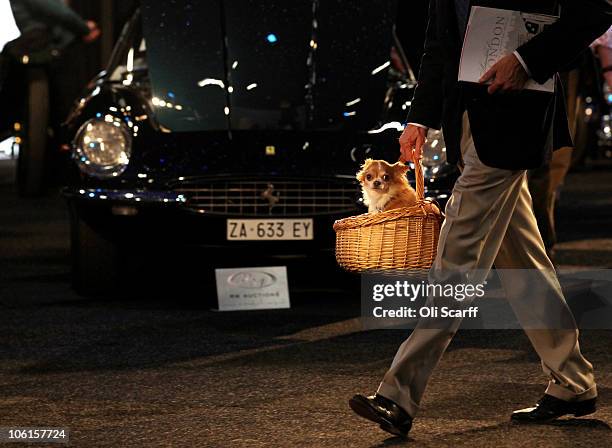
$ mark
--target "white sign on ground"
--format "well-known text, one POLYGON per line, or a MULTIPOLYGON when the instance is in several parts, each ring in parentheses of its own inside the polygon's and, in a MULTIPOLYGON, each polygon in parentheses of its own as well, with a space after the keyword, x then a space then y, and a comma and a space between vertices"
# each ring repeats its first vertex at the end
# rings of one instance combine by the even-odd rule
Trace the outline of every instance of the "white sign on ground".
POLYGON ((219 269, 215 269, 219 311, 255 310, 270 309, 285 309, 290 307, 287 272, 286 267, 262 267, 219 269))

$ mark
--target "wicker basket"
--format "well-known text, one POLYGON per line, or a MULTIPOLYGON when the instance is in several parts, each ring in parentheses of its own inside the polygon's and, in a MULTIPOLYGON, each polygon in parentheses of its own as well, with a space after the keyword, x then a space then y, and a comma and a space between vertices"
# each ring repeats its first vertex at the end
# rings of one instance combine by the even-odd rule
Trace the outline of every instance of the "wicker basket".
POLYGON ((418 203, 412 207, 396 209, 374 214, 368 213, 336 221, 333 227, 336 232, 336 259, 341 267, 350 272, 385 272, 415 270, 429 270, 436 255, 438 239, 443 216, 437 205, 424 199, 424 183, 422 166, 419 162, 416 166, 415 172, 418 203))

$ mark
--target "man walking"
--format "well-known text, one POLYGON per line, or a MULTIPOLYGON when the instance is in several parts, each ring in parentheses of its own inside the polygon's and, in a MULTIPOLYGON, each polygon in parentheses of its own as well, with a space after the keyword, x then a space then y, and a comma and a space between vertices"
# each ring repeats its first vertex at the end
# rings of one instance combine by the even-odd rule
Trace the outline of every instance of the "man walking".
MULTIPOLYGON (((558 311, 561 321, 570 323, 569 327, 538 329, 524 328, 541 361, 549 383, 542 399, 534 407, 514 412, 511 417, 514 422, 543 422, 568 414, 579 416, 594 413, 597 393, 592 366, 580 353, 578 332, 543 244, 532 209, 525 171, 538 167, 549 160, 553 149, 571 145, 560 86, 553 95, 521 90, 529 79, 542 83, 555 76, 609 26, 612 19, 610 2, 606 0, 431 0, 426 41, 417 87, 408 118, 408 125, 400 138, 402 160, 419 160, 428 128, 443 128, 449 162, 458 164, 462 170, 446 209, 446 219, 441 230, 437 256, 429 276, 435 280, 450 272, 488 272, 494 264, 499 269, 525 269, 541 273, 540 280, 546 290, 546 297, 558 311), (547 14, 560 14, 559 20, 511 54, 500 59, 481 79, 482 85, 457 82, 459 62, 470 7, 474 5, 547 14)), ((375 394, 371 396, 356 395, 349 402, 352 409, 390 433, 405 436, 412 426, 430 375, 459 327, 460 319, 449 319, 444 327, 432 328, 420 323, 410 336, 401 346, 375 394)), ((526 303, 527 286, 512 284, 502 277, 509 301, 522 324, 529 322, 533 304, 526 303)))

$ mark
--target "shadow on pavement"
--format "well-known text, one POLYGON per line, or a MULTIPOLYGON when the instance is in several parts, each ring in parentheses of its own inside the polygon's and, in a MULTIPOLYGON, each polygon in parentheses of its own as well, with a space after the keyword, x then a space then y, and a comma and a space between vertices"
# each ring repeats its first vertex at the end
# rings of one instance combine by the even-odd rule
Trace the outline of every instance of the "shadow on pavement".
POLYGON ((583 419, 573 418, 559 420, 548 423, 549 425, 558 427, 575 428, 587 428, 603 430, 608 431, 612 431, 612 427, 606 422, 598 419, 587 418, 583 419))

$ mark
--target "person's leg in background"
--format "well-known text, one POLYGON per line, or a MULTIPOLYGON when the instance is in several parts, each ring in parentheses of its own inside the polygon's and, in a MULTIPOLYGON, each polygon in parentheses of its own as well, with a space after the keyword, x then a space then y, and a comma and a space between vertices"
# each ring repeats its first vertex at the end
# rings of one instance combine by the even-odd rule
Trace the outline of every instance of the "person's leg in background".
MULTIPOLYGON (((554 247, 557 241, 555 222, 555 206, 567 173, 571 164, 573 147, 565 147, 554 151, 551 162, 543 167, 529 171, 529 188, 533 202, 533 209, 542 238, 549 258, 554 261, 555 257, 554 247)), ((562 77, 566 95, 568 119, 570 126, 570 134, 575 138, 576 126, 576 115, 578 92, 579 70, 573 70, 562 77)))
MULTIPOLYGON (((555 207, 560 195, 567 174, 571 166, 574 147, 563 147, 554 152, 551 164, 550 179, 550 192, 552 199, 549 203, 549 210, 548 214, 554 232, 554 238, 553 245, 556 244, 555 217, 555 207)), ((570 126, 570 134, 575 140, 577 129, 577 116, 579 107, 578 100, 578 90, 580 79, 580 69, 575 69, 567 74, 566 84, 566 90, 568 121, 570 126)))
POLYGON ((556 236, 553 216, 554 210, 554 196, 551 183, 551 169, 552 161, 541 167, 529 171, 528 176, 528 183, 533 205, 533 212, 549 258, 554 260, 554 246, 556 242, 556 236))

